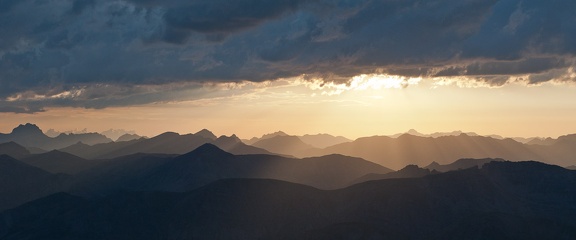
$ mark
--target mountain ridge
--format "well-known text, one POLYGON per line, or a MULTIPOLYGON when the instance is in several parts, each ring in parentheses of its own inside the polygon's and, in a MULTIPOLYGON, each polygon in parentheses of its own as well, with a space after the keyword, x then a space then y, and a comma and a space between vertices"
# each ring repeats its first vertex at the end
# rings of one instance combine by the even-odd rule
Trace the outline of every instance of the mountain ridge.
POLYGON ((574 207, 576 196, 576 172, 553 166, 535 162, 492 162, 479 169, 467 169, 426 176, 421 178, 388 179, 365 182, 342 189, 327 191, 299 184, 267 179, 231 179, 219 180, 191 191, 179 193, 122 191, 101 198, 89 199, 60 193, 28 203, 0 214, 0 239, 24 238, 33 239, 83 239, 91 236, 96 239, 120 238, 157 239, 159 235, 169 239, 226 239, 332 239, 336 238, 357 239, 361 236, 368 239, 466 239, 470 238, 493 239, 571 239, 576 237, 576 223, 573 218, 576 213, 574 207), (64 232, 60 229, 74 229, 64 232))

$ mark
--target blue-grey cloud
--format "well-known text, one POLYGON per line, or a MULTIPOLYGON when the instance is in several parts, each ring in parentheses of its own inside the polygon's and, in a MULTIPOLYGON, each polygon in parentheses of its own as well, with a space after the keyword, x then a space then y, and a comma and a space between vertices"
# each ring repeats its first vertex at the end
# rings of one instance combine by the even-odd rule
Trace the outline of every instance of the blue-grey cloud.
POLYGON ((503 85, 512 76, 522 77, 530 85, 552 80, 575 81, 570 74, 575 67, 576 41, 576 2, 563 0, 538 1, 534 0, 412 0, 402 1, 380 0, 281 0, 277 1, 255 0, 66 0, 59 1, 7 0, 0 3, 0 111, 32 112, 53 106, 65 106, 99 108, 130 105, 177 99, 176 90, 164 85, 214 82, 260 81, 305 75, 311 78, 319 77, 329 81, 344 81, 358 74, 379 72, 410 76, 469 76, 493 85, 503 85), (83 93, 67 97, 28 101, 14 96, 55 96, 74 89, 85 89, 83 93), (156 86, 165 92, 156 92, 143 86, 156 86))

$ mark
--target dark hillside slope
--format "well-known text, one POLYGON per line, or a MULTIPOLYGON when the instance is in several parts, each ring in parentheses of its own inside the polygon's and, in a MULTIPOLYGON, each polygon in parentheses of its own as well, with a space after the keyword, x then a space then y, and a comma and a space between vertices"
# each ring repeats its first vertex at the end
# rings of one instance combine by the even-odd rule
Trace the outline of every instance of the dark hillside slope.
POLYGON ((120 192, 100 199, 88 200, 64 194, 59 194, 35 201, 0 214, 0 239, 389 239, 576 239, 576 172, 536 162, 492 162, 479 169, 470 169, 432 175, 421 178, 395 179, 372 181, 333 191, 324 191, 306 186, 273 180, 239 179, 221 180, 187 193, 137 192, 120 192))

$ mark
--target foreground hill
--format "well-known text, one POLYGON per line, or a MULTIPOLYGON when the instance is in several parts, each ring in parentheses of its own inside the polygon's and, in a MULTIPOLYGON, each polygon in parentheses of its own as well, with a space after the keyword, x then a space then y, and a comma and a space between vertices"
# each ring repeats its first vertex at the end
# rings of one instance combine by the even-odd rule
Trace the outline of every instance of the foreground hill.
POLYGON ((365 239, 576 239, 576 172, 535 162, 490 162, 481 169, 470 169, 432 175, 421 178, 379 180, 359 184, 343 189, 332 191, 324 191, 302 185, 273 180, 233 179, 219 181, 193 191, 182 193, 145 192, 120 192, 103 198, 90 200, 66 194, 56 194, 24 205, 0 214, 0 239, 365 239))
POLYGON ((352 180, 369 173, 387 173, 391 170, 376 164, 357 158, 335 155, 302 159, 289 158, 273 155, 234 155, 224 151, 212 144, 205 144, 189 153, 175 157, 171 157, 164 155, 134 155, 112 160, 82 174, 79 186, 75 189, 81 190, 92 189, 98 192, 105 192, 112 189, 150 190, 173 191, 187 191, 220 179, 233 178, 259 178, 276 179, 305 184, 324 189, 332 189, 344 187, 352 180))
POLYGON ((527 160, 536 160, 545 161, 550 159, 543 156, 542 151, 537 151, 524 144, 515 141, 511 139, 506 139, 500 140, 488 137, 476 136, 470 136, 463 134, 456 136, 444 136, 435 138, 427 137, 420 137, 407 134, 395 138, 380 136, 361 138, 349 143, 343 143, 320 150, 312 151, 308 152, 307 155, 325 155, 331 153, 336 153, 351 156, 360 157, 395 169, 399 169, 407 165, 413 164, 421 166, 427 165, 431 162, 436 162, 440 164, 447 164, 457 159, 466 158, 501 158, 514 161, 527 160))

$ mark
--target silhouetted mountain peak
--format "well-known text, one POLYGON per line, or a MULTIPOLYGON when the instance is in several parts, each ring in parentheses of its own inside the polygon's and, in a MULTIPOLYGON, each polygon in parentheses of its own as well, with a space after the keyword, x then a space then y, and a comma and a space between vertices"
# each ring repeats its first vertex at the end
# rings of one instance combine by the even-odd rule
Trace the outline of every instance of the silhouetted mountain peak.
POLYGON ((12 130, 12 134, 23 135, 44 135, 42 131, 37 125, 29 123, 25 123, 27 124, 21 124, 17 127, 12 130))
POLYGON ((181 135, 175 132, 165 132, 152 138, 153 139, 165 139, 174 138, 179 136, 181 135))
POLYGON ((180 156, 183 157, 195 157, 200 156, 214 158, 228 157, 233 156, 233 155, 221 149, 215 145, 210 143, 206 143, 197 148, 190 152, 180 156))
POLYGON ((421 133, 414 129, 411 129, 406 132, 408 134, 417 136, 422 135, 421 133))
POLYGON ((402 169, 398 171, 410 171, 416 169, 422 169, 418 166, 413 164, 411 164, 406 166, 402 169))
POLYGON ((435 167, 440 166, 440 164, 438 162, 434 161, 433 162, 429 164, 426 168, 435 167))
POLYGON ((117 142, 123 142, 135 140, 142 138, 144 138, 143 137, 136 134, 129 134, 127 133, 119 137, 116 141, 117 142))
POLYGON ((240 143, 241 141, 240 137, 239 139, 234 133, 233 135, 229 136, 222 135, 216 139, 217 142, 221 142, 224 143, 224 142, 228 143, 232 142, 233 143, 240 143))
POLYGON ((270 138, 278 136, 289 136, 289 135, 282 131, 277 131, 277 132, 266 134, 265 134, 260 138, 263 139, 270 138))
POLYGON ((194 134, 195 135, 203 137, 209 139, 213 140, 217 139, 217 136, 210 131, 206 129, 202 129, 194 134))
POLYGON ((423 138, 422 136, 410 134, 411 133, 405 133, 401 135, 397 138, 400 140, 413 139, 423 138))

